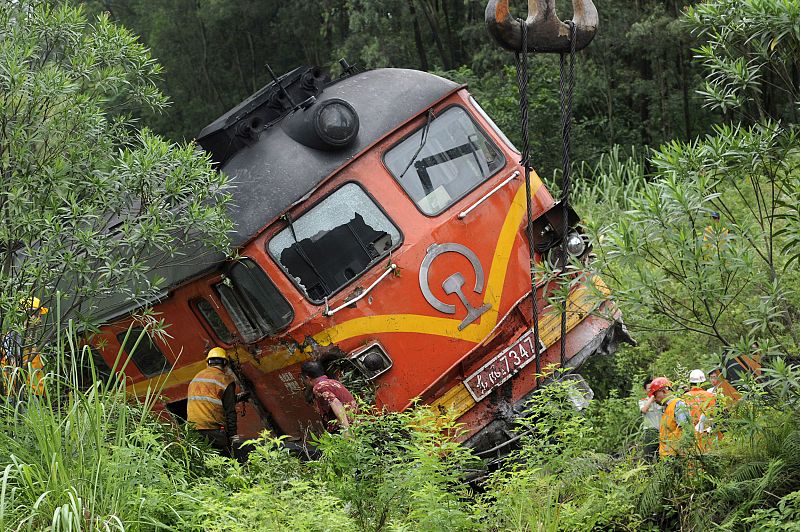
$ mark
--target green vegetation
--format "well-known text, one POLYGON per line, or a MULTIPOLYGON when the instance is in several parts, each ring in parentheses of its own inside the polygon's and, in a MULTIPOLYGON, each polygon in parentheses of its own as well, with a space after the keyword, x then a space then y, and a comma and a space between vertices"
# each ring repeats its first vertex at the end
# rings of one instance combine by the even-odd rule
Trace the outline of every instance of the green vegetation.
MULTIPOLYGON (((597 2, 605 29, 583 56, 576 105, 575 156, 582 161, 574 195, 598 258, 593 267, 608 281, 639 346, 623 348, 615 357, 593 359, 582 371, 598 395, 583 412, 573 408, 569 381, 556 382, 534 396, 520 425, 520 446, 501 466, 473 485, 463 479, 485 465, 449 438, 460 429, 422 406, 402 413, 363 413, 347 438, 328 434, 319 440, 323 458, 303 463, 268 436, 257 441, 246 465, 215 455, 189 431, 156 414, 157 391, 138 401, 126 395, 124 377, 100 379, 72 330, 51 329, 45 394, 0 403, 0 527, 5 530, 219 530, 800 530, 800 310, 800 154, 798 150, 800 3, 796 0, 710 0, 682 10, 683 2, 597 2), (707 368, 743 354, 760 356, 764 375, 741 382, 742 400, 715 413, 723 437, 702 455, 688 437, 679 459, 652 464, 645 459, 637 400, 645 375, 663 374, 682 384, 693 366, 707 368)), ((164 96, 154 85, 161 71, 139 40, 110 20, 131 24, 167 63, 163 86, 178 100, 174 110, 155 119, 156 129, 177 139, 188 136, 266 81, 261 65, 273 53, 275 71, 303 61, 328 63, 342 55, 359 56, 363 64, 424 67, 468 83, 502 128, 516 135, 516 92, 506 56, 482 40, 481 5, 453 1, 367 2, 182 2, 97 0, 86 8, 110 12, 91 23, 82 10, 41 2, 4 2, 0 11, 0 189, 3 333, 24 324, 19 301, 32 295, 32 286, 54 286, 65 272, 78 276, 80 290, 65 293, 86 303, 62 315, 83 329, 94 298, 113 292, 140 297, 156 287, 140 253, 170 253, 172 237, 192 227, 221 248, 227 221, 205 201, 215 195, 223 207, 225 182, 191 146, 176 146, 141 128, 133 115, 163 108, 164 96), (112 192, 122 189, 138 192, 129 199, 112 192), (105 238, 119 220, 118 239, 105 238)), ((532 95, 535 156, 548 176, 558 165, 556 67, 551 58, 535 58, 533 79, 548 83, 532 95)))
POLYGON ((48 2, 0 2, 0 244, 0 331, 15 331, 30 341, 46 342, 56 331, 49 314, 33 338, 22 302, 36 295, 46 307, 54 308, 59 290, 62 320, 75 319, 88 328, 100 300, 111 295, 144 301, 162 288, 152 269, 185 260, 174 253, 183 243, 201 241, 216 249, 224 249, 230 224, 226 217, 226 177, 213 171, 207 157, 191 145, 175 145, 141 126, 135 116, 146 110, 163 110, 168 102, 155 83, 162 70, 134 34, 102 16, 91 22, 83 10, 48 2))

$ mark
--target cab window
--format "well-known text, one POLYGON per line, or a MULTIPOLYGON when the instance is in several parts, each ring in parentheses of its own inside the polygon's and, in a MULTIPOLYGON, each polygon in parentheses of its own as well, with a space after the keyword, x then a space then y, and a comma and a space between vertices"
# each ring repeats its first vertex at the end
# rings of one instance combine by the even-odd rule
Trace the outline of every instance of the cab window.
POLYGON ((287 220, 288 226, 275 235, 268 244, 268 252, 276 260, 311 301, 319 303, 361 275, 398 245, 401 240, 401 233, 364 190, 357 183, 346 183, 295 220, 287 220))
POLYGON ((129 333, 126 331, 117 335, 117 339, 122 347, 123 351, 129 355, 134 364, 145 377, 151 377, 171 370, 171 365, 147 333, 141 328, 132 328, 129 333))
POLYGON ((234 339, 234 335, 228 328, 223 321, 212 304, 205 299, 200 299, 194 300, 194 306, 211 328, 216 336, 224 343, 231 344, 234 339))
POLYGON ((435 118, 431 114, 423 127, 390 149, 383 157, 386 167, 425 215, 435 215, 445 210, 495 173, 505 166, 505 159, 499 149, 486 135, 463 108, 455 106, 447 109, 435 118))
POLYGON ((234 264, 227 273, 223 281, 215 286, 217 292, 223 305, 229 314, 243 341, 247 343, 252 343, 289 325, 293 318, 293 309, 260 267, 252 259, 243 259, 234 264))

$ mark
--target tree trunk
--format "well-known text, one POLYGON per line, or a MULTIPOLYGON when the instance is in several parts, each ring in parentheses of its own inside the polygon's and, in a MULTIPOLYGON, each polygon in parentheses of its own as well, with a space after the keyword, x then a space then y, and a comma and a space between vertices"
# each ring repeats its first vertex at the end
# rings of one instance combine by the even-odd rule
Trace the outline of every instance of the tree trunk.
POLYGON ((421 7, 429 25, 435 45, 442 61, 444 71, 452 69, 448 58, 441 40, 440 33, 437 21, 435 19, 435 13, 431 11, 429 4, 423 0, 421 3, 421 7))
POLYGON ((409 10, 411 17, 415 43, 418 56, 420 69, 424 71, 428 71, 429 67, 420 29, 416 11, 414 4, 414 0, 408 0, 409 10))

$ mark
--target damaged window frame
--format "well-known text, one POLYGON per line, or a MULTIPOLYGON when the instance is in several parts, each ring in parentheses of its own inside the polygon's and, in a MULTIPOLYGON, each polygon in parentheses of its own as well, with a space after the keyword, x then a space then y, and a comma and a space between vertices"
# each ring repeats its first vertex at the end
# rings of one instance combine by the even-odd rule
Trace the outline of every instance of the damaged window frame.
POLYGON ((238 329, 236 332, 232 331, 223 320, 219 312, 208 298, 202 297, 193 298, 189 303, 192 309, 204 325, 207 330, 215 336, 217 341, 229 346, 233 344, 238 334, 238 329), (202 307, 207 305, 210 314, 202 307))
MULTIPOLYGON (((274 336, 291 325, 295 315, 293 307, 264 270, 255 260, 249 257, 243 257, 228 266, 222 276, 221 280, 213 285, 216 294, 235 328, 234 334, 246 344, 254 343, 268 336, 274 336), (288 317, 284 323, 271 324, 258 310, 256 306, 237 284, 231 274, 237 266, 248 268, 243 263, 251 263, 254 267, 263 277, 271 291, 278 296, 288 309, 288 317), (250 323, 253 334, 246 334, 240 326, 241 314, 250 323)), ((256 278, 257 284, 262 284, 262 280, 256 278)))
MULTIPOLYGON (((437 112, 434 118, 421 126, 391 145, 383 154, 382 161, 387 171, 400 186, 406 195, 423 215, 430 218, 436 217, 454 206, 481 185, 503 170, 508 162, 506 157, 495 140, 477 121, 472 113, 472 109, 460 104, 452 104, 437 112), (434 123, 447 113, 455 109, 460 110, 470 120, 477 133, 481 135, 486 143, 495 150, 500 162, 496 169, 475 182, 459 196, 450 198, 449 202, 443 208, 430 212, 425 211, 419 202, 427 196, 423 196, 420 200, 415 199, 403 183, 411 177, 407 169, 400 177, 394 172, 386 160, 390 153, 419 133, 426 136, 423 145, 428 144, 432 139, 430 130, 434 123)), ((413 160, 407 163, 409 168, 414 167, 416 161, 428 159, 463 147, 463 145, 453 147, 443 152, 420 158, 421 148, 416 152, 413 160)), ((447 161, 452 161, 466 155, 462 154, 447 161)), ((430 165, 426 168, 432 168, 437 165, 430 165)))
MULTIPOLYGON (((265 242, 266 253, 270 256, 303 296, 314 305, 322 306, 333 297, 349 287, 373 269, 385 259, 391 256, 392 252, 399 248, 404 241, 404 235, 401 229, 388 214, 383 207, 367 189, 359 182, 350 180, 343 183, 311 205, 295 218, 285 215, 281 217, 286 224, 277 231, 265 242), (372 204, 383 217, 394 229, 398 235, 397 242, 392 242, 391 247, 369 262, 364 269, 359 272, 355 272, 354 276, 345 283, 337 287, 325 296, 315 300, 296 276, 281 262, 280 257, 271 249, 271 245, 276 237, 286 231, 291 231, 292 237, 297 243, 293 226, 299 222, 302 218, 348 185, 355 185, 372 204)), ((320 265, 312 263, 308 266, 316 270, 320 265)), ((282 248, 279 253, 283 253, 286 248, 282 248)), ((301 242, 306 238, 299 238, 301 242)))

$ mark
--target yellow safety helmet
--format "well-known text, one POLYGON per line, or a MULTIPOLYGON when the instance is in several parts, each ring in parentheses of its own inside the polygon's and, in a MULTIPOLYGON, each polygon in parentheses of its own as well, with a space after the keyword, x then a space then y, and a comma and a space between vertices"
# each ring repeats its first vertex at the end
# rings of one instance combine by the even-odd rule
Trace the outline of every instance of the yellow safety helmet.
POLYGON ((37 297, 33 296, 33 297, 21 300, 21 306, 29 311, 38 311, 38 315, 44 315, 48 313, 49 309, 41 305, 41 300, 37 297))
POLYGON ((207 361, 211 359, 222 359, 227 361, 228 357, 227 353, 225 349, 220 347, 213 347, 208 353, 206 359, 207 361))

